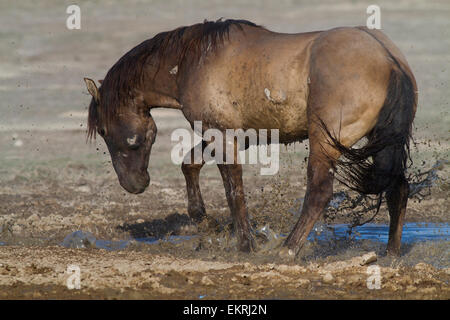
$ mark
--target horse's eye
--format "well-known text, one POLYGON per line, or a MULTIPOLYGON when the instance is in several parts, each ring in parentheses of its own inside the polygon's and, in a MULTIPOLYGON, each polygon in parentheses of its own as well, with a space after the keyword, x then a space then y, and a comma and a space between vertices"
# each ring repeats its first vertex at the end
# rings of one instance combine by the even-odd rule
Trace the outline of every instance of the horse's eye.
POLYGON ((138 149, 141 143, 140 142, 137 135, 136 134, 129 138, 127 138, 127 142, 128 146, 131 150, 135 150, 138 149))

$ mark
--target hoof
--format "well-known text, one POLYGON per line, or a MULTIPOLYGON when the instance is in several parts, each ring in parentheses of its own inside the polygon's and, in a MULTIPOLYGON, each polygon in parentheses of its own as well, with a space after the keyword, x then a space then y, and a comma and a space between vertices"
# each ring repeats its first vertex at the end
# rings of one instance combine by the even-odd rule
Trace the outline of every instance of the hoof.
POLYGON ((395 243, 389 243, 389 241, 387 247, 386 251, 386 255, 395 257, 399 257, 400 255, 400 245, 396 245, 395 243))
POLYGON ((205 209, 200 208, 192 209, 191 208, 190 211, 188 207, 188 214, 193 221, 198 224, 205 220, 208 217, 205 212, 205 209))
POLYGON ((205 215, 201 222, 197 223, 198 228, 200 232, 206 232, 204 233, 212 232, 217 233, 221 231, 220 229, 220 225, 217 221, 217 220, 212 217, 205 215))
POLYGON ((250 238, 243 241, 239 244, 239 249, 241 252, 245 252, 248 253, 256 251, 256 244, 252 236, 250 238))
POLYGON ((395 257, 399 257, 401 256, 400 251, 400 249, 387 248, 386 251, 386 255, 388 256, 395 257))

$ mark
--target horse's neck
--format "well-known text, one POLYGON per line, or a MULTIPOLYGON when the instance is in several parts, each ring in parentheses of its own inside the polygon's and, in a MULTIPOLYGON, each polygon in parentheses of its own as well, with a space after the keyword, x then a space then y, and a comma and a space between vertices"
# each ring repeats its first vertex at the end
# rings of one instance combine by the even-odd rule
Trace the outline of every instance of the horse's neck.
POLYGON ((145 102, 152 107, 159 107, 180 109, 181 105, 178 101, 178 89, 176 81, 178 70, 176 59, 171 59, 171 57, 167 57, 159 67, 154 65, 150 66, 147 75, 146 79, 142 85, 142 89, 141 89, 145 102))

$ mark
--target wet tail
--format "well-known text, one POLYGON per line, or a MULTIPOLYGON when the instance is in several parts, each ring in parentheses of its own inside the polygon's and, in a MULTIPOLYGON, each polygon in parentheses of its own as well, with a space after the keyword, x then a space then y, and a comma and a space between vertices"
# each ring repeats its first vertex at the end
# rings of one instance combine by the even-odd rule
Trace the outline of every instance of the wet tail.
POLYGON ((368 140, 367 144, 360 148, 348 148, 342 144, 324 127, 335 148, 341 152, 343 156, 336 164, 335 169, 337 179, 350 188, 363 194, 376 194, 380 195, 394 185, 399 178, 404 178, 407 167, 411 162, 409 145, 414 115, 417 102, 414 81, 409 74, 404 71, 398 62, 391 56, 395 63, 391 72, 386 98, 375 126, 367 136, 368 140))

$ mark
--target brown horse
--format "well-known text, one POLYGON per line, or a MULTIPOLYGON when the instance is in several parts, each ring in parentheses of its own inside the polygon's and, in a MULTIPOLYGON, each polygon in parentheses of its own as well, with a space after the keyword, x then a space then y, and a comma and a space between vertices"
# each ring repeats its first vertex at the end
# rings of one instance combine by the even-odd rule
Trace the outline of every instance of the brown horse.
MULTIPOLYGON (((381 32, 363 27, 347 27, 315 32, 292 34, 275 33, 245 20, 221 20, 214 22, 206 22, 161 33, 137 46, 123 56, 109 71, 99 89, 91 79, 84 79, 93 98, 89 108, 88 137, 95 137, 96 131, 104 138, 121 185, 131 193, 142 193, 149 184, 148 166, 149 156, 157 131, 150 112, 153 107, 180 109, 193 127, 194 121, 202 121, 203 130, 213 128, 223 131, 227 129, 278 129, 280 142, 287 143, 309 139, 310 150, 307 173, 307 190, 301 215, 280 252, 281 256, 295 256, 306 240, 311 229, 326 207, 332 195, 334 175, 353 189, 365 194, 385 194, 391 220, 387 252, 399 255, 408 191, 408 183, 405 176, 409 154, 409 140, 417 103, 417 89, 414 77, 404 57, 396 46, 381 32), (367 137, 367 143, 358 149, 351 147, 363 137, 367 137)), ((248 251, 254 248, 242 181, 242 166, 238 164, 218 164, 241 250, 248 251)), ((188 214, 197 222, 206 217, 199 185, 199 174, 203 164, 184 164, 181 168, 187 182, 188 214)), ((203 149, 208 144, 204 142, 196 146, 203 149)))

